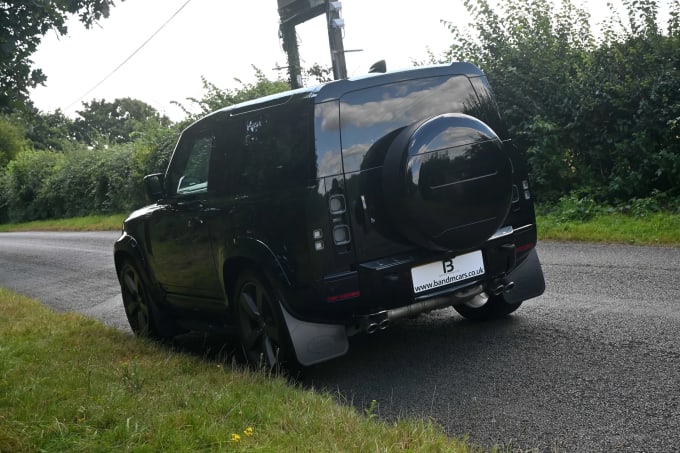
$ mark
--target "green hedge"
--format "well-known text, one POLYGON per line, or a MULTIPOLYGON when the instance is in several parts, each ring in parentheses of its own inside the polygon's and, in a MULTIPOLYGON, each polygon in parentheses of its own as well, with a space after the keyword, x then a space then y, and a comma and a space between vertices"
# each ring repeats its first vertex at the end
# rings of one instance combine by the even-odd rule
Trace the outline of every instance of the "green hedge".
POLYGON ((19 153, 7 166, 0 176, 0 222, 21 222, 44 219, 125 212, 146 204, 142 180, 145 174, 162 171, 167 164, 176 136, 175 132, 167 132, 154 137, 146 137, 134 143, 114 146, 103 149, 87 149, 77 146, 65 152, 41 151, 30 150, 19 153))

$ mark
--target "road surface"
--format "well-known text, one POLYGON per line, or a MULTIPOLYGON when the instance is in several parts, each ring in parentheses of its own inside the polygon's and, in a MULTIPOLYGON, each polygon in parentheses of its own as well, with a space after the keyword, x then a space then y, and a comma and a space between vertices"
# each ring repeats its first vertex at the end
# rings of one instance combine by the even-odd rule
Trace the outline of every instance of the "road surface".
MULTIPOLYGON (((541 451, 632 451, 669 452, 680 450, 680 249, 544 242, 538 247, 548 285, 544 296, 527 302, 511 318, 477 325, 462 319, 450 308, 402 322, 376 335, 352 338, 349 355, 309 369, 302 384, 337 394, 339 400, 363 410, 376 400, 376 414, 383 419, 422 418, 431 419, 454 437, 468 432, 471 441, 487 446, 498 444, 515 449, 535 448, 541 451)), ((78 311, 97 318, 110 325, 129 331, 122 308, 111 253, 117 233, 0 233, 0 285, 37 298, 57 310, 78 311)))

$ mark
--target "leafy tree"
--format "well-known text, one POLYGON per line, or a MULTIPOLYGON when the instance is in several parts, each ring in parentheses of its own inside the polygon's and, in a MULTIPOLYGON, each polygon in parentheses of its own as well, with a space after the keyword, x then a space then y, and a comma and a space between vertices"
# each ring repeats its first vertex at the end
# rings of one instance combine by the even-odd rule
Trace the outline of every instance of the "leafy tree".
POLYGON ((21 151, 27 147, 27 144, 23 135, 19 128, 15 124, 5 117, 0 117, 0 173, 5 166, 21 151))
POLYGON ((571 0, 562 0, 557 7, 549 0, 505 0, 496 11, 487 0, 464 0, 465 5, 473 20, 466 28, 460 29, 449 23, 454 43, 441 60, 463 59, 477 63, 486 73, 497 94, 500 106, 510 125, 511 132, 523 148, 527 149, 537 194, 541 200, 553 201, 571 192, 586 194, 600 201, 616 203, 635 197, 645 197, 664 192, 673 196, 679 196, 680 158, 678 127, 680 115, 680 1, 669 1, 671 19, 666 34, 658 24, 658 0, 623 0, 628 15, 624 21, 613 11, 600 37, 592 33, 587 12, 575 6, 571 0))
POLYGON ((285 91, 290 90, 290 86, 288 82, 281 79, 273 80, 269 80, 259 68, 253 66, 256 78, 256 83, 245 83, 237 78, 233 79, 242 86, 237 89, 228 89, 224 90, 218 87, 204 78, 202 78, 203 88, 205 92, 202 98, 188 98, 187 100, 196 105, 200 109, 199 113, 193 113, 186 107, 179 102, 175 102, 188 116, 190 121, 206 114, 225 107, 261 97, 274 94, 285 91))
POLYGON ((93 100, 89 103, 83 102, 84 109, 77 112, 80 117, 74 120, 72 129, 76 139, 91 146, 126 143, 133 141, 137 135, 150 128, 170 126, 171 122, 167 116, 161 115, 151 106, 139 100, 128 98, 123 98, 108 102, 103 99, 99 101, 93 100))
POLYGON ((17 111, 12 115, 18 123, 22 124, 25 129, 25 136, 31 147, 35 149, 53 151, 62 151, 72 148, 76 146, 75 137, 73 133, 73 120, 63 114, 59 109, 54 112, 45 113, 39 110, 29 101, 23 109, 17 111))
POLYGON ((302 73, 303 78, 306 80, 306 85, 310 82, 320 84, 331 82, 333 79, 333 72, 332 67, 328 66, 322 66, 318 63, 314 63, 311 67, 307 69, 303 68, 302 73))
POLYGON ((81 22, 88 28, 102 17, 108 17, 110 9, 114 4, 114 0, 72 0, 46 1, 5 0, 0 2, 0 111, 10 111, 19 106, 27 99, 29 89, 45 82, 47 76, 39 69, 31 69, 33 61, 29 58, 36 50, 42 38, 48 31, 54 30, 61 35, 67 34, 66 19, 71 14, 78 14, 81 22))
MULTIPOLYGON (((624 1, 628 9, 628 23, 611 19, 606 25, 606 38, 591 54, 581 84, 582 101, 579 115, 574 117, 574 126, 583 132, 577 137, 584 146, 583 164, 595 169, 597 192, 614 201, 650 196, 662 191, 679 196, 677 180, 680 175, 680 140, 678 136, 677 121, 680 116, 680 39, 677 22, 670 21, 667 34, 663 34, 658 22, 658 3, 653 0, 624 1)), ((680 12, 677 0, 671 12, 676 18, 680 12)))

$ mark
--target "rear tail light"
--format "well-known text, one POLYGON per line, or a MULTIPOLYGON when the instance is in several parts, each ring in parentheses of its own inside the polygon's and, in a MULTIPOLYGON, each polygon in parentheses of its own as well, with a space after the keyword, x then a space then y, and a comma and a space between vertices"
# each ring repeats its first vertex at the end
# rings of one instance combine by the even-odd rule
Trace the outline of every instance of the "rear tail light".
POLYGON ((332 227, 332 237, 333 243, 337 246, 345 246, 351 243, 351 238, 349 222, 347 216, 347 205, 346 198, 342 192, 336 188, 332 194, 331 193, 328 199, 328 208, 332 227))
POLYGON ((330 215, 330 231, 329 238, 324 238, 324 234, 323 229, 315 229, 312 233, 315 251, 319 252, 324 250, 326 246, 326 239, 336 246, 346 246, 351 243, 351 230, 349 225, 347 204, 345 195, 336 187, 328 197, 328 212, 330 215))
POLYGON ((346 213, 346 204, 344 195, 340 194, 332 195, 329 199, 329 211, 331 215, 340 215, 346 213))
POLYGON ((524 244, 517 246, 516 245, 515 252, 517 253, 521 253, 531 249, 534 247, 534 243, 526 243, 528 244, 524 244))
POLYGON ((358 291, 353 291, 341 294, 329 296, 327 297, 327 301, 330 302, 336 302, 349 299, 356 298, 360 297, 360 291, 356 290, 358 291))
POLYGON ((343 245, 351 243, 350 236, 350 231, 349 226, 345 225, 338 225, 333 228, 333 240, 336 245, 343 245))

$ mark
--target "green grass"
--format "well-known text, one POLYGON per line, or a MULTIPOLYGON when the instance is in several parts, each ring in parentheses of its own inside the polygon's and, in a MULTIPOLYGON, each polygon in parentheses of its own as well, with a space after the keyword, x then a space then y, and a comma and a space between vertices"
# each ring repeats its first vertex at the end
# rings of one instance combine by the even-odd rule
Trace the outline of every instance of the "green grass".
POLYGON ((11 224, 0 224, 0 232, 35 231, 96 231, 121 230, 123 220, 126 218, 126 214, 114 214, 112 215, 99 215, 65 219, 56 219, 35 221, 23 223, 11 224))
POLYGON ((329 394, 300 389, 282 378, 242 369, 237 365, 175 352, 165 347, 141 340, 77 314, 56 314, 37 302, 0 289, 0 452, 172 451, 177 452, 215 451, 256 451, 275 452, 298 451, 437 451, 466 452, 479 450, 460 440, 447 438, 433 423, 422 421, 380 422, 370 410, 363 414, 350 406, 340 404, 329 394))
MULTIPOLYGON (((538 216, 537 221, 540 240, 576 241, 621 243, 643 245, 657 245, 680 246, 680 214, 666 213, 652 213, 642 216, 636 216, 617 213, 599 213, 590 219, 583 221, 577 219, 565 221, 560 213, 547 213, 538 216)), ((28 223, 0 225, 0 232, 21 231, 76 231, 119 230, 125 217, 123 214, 104 216, 92 216, 70 219, 37 221, 28 223)))
POLYGON ((617 213, 596 214, 592 219, 582 221, 574 220, 566 221, 560 220, 560 216, 553 214, 539 215, 537 221, 539 236, 539 240, 550 240, 619 243, 642 245, 655 245, 680 246, 680 214, 660 213, 652 213, 642 216, 634 216, 617 213))

